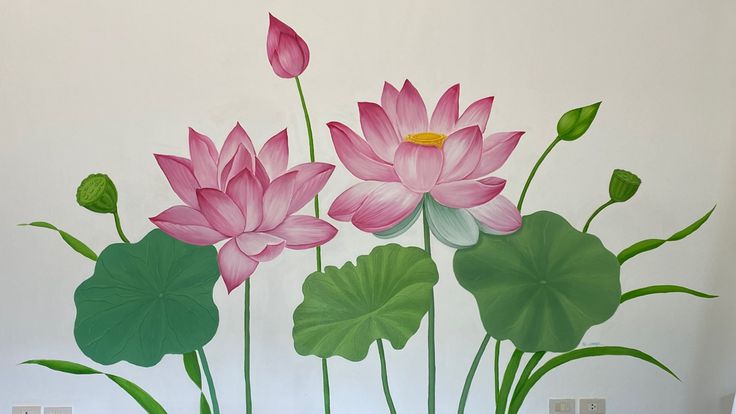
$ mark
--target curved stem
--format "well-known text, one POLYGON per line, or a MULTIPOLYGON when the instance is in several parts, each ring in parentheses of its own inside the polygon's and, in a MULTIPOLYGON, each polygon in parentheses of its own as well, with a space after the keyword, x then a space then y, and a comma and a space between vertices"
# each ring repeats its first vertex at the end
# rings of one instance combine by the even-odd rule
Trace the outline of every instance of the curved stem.
POLYGON ((593 219, 601 212, 606 208, 611 205, 615 203, 615 201, 614 200, 610 200, 603 204, 595 210, 586 222, 584 226, 582 231, 583 233, 587 233, 587 231, 593 219))
POLYGON ((118 234, 122 241, 126 243, 130 243, 126 236, 125 235, 122 229, 121 223, 119 215, 117 211, 116 210, 113 214, 115 222, 116 229, 118 234))
POLYGON ((514 351, 505 371, 502 384, 499 393, 499 397, 496 401, 496 414, 505 414, 509 394, 520 363, 521 357, 523 356, 523 352, 518 349, 514 351))
POLYGON ((252 398, 251 389, 250 366, 250 279, 246 279, 244 283, 244 346, 243 350, 244 354, 244 382, 245 390, 246 412, 248 414, 252 414, 252 398))
POLYGON ((544 350, 534 353, 525 366, 514 390, 510 404, 510 408, 514 406, 519 394, 525 383, 528 379, 545 354, 544 350))
MULTIPOLYGON (((435 414, 436 372, 435 347, 435 314, 434 289, 432 289, 428 314, 428 414, 435 414)), ((431 258, 431 241, 430 232, 427 215, 425 206, 422 213, 423 219, 424 249, 431 258)))
POLYGON ((214 382, 209 367, 205 353, 203 347, 197 350, 202 367, 204 373, 208 384, 209 392, 214 414, 219 414, 219 406, 214 382))
POLYGON ((519 200, 517 205, 517 209, 521 212, 522 205, 531 182, 541 164, 547 156, 552 150, 561 140, 558 136, 554 140, 547 148, 540 157, 536 164, 534 166, 525 184, 523 189, 519 200))
POLYGON ((495 400, 493 401, 498 401, 500 388, 499 377, 499 368, 500 350, 501 340, 496 340, 494 355, 494 370, 495 400))
POLYGON ((383 389, 389 410, 391 414, 396 414, 396 411, 390 391, 388 381, 386 365, 385 356, 382 340, 379 339, 376 341, 377 345, 379 354, 381 369, 381 373, 383 389))
POLYGON ((490 339, 490 335, 486 334, 482 341, 469 370, 465 382, 462 392, 458 408, 458 414, 463 414, 465 410, 466 403, 470 388, 476 372, 480 361, 485 351, 487 345, 490 339))
MULTIPOLYGON (((297 87, 304 116, 307 131, 310 162, 315 162, 315 155, 314 140, 311 122, 305 98, 299 77, 295 77, 295 81, 297 87)), ((330 397, 329 376, 327 362, 326 358, 322 358, 323 392, 324 410, 325 414, 330 414, 330 397)), ((322 263, 321 246, 316 246, 315 250, 316 264, 316 268, 318 272, 322 272, 322 263)), ((319 197, 317 193, 313 199, 314 211, 314 217, 319 219, 320 215, 319 197)))

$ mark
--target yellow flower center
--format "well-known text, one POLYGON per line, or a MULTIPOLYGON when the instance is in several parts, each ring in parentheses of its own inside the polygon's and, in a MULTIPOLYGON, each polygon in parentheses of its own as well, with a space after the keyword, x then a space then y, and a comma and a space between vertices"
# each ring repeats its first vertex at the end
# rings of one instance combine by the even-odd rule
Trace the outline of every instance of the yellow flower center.
POLYGON ((420 132, 422 133, 411 134, 407 135, 404 140, 418 145, 427 146, 434 146, 441 149, 443 144, 447 137, 446 135, 432 132, 420 132))

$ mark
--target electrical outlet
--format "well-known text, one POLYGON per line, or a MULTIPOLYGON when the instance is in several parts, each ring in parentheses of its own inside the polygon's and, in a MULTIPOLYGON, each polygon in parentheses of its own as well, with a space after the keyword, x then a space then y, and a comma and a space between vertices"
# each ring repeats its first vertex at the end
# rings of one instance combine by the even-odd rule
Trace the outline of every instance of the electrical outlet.
POLYGON ((575 399, 549 399, 549 414, 575 414, 575 399))
POLYGON ((44 410, 44 414, 73 414, 72 411, 72 407, 45 407, 44 410))
POLYGON ((579 410, 581 414, 605 414, 606 400, 601 398, 597 398, 595 399, 580 399, 579 410))
POLYGON ((12 414, 42 414, 40 406, 15 406, 13 407, 12 408, 12 414))

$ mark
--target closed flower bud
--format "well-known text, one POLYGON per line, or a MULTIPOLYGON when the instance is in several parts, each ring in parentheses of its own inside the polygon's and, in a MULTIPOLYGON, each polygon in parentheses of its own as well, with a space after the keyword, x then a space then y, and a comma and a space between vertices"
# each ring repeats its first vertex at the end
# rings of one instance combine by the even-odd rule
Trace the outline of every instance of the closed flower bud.
POLYGON ((557 126, 558 138, 567 141, 572 141, 581 137, 589 128, 596 116, 601 102, 598 102, 584 107, 576 108, 565 113, 558 122, 557 126))
POLYGON ((641 181, 639 177, 632 173, 621 169, 615 169, 612 175, 609 186, 609 194, 612 201, 619 202, 623 202, 629 200, 637 191, 641 183, 641 181))
POLYGON ((273 16, 269 14, 270 21, 269 26, 266 46, 268 59, 276 75, 283 78, 293 78, 302 74, 308 65, 310 56, 308 47, 304 40, 290 27, 273 16))
POLYGON ((117 213, 117 208, 118 194, 115 186, 111 179, 105 174, 91 174, 83 180, 77 190, 76 198, 79 205, 91 211, 99 213, 117 213))

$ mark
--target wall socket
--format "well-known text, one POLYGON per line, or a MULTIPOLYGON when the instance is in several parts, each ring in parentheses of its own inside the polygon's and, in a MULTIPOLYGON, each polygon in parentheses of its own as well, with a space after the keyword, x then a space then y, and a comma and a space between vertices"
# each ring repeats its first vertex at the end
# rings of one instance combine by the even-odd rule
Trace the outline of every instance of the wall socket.
POLYGON ((575 399, 549 399, 549 414, 575 414, 575 399))
POLYGON ((40 406, 15 406, 13 407, 12 408, 12 414, 42 414, 40 406))
POLYGON ((597 398, 593 399, 580 399, 579 408, 580 414, 605 414, 606 410, 606 400, 601 398, 597 398))
POLYGON ((72 407, 45 407, 44 410, 44 414, 73 414, 72 409, 72 407))

